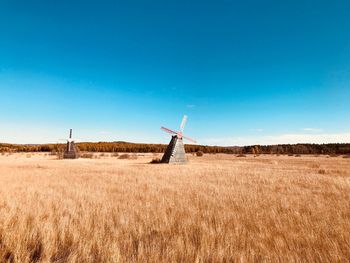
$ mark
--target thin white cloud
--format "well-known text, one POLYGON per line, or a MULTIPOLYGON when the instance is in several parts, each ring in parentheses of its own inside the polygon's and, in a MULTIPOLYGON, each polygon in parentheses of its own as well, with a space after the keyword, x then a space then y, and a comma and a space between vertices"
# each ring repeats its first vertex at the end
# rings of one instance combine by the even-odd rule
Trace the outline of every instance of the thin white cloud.
POLYGON ((188 108, 193 108, 197 106, 193 104, 189 104, 185 106, 188 108))
POLYGON ((254 128, 256 129, 251 129, 248 131, 255 132, 263 132, 264 130, 260 128, 254 128))
POLYGON ((302 131, 313 132, 322 132, 323 130, 319 128, 305 128, 301 130, 304 130, 302 131))
POLYGON ((113 132, 107 131, 100 131, 97 133, 104 135, 110 134, 113 132))
POLYGON ((253 136, 237 137, 215 138, 210 138, 199 140, 200 144, 216 145, 227 146, 239 146, 259 144, 262 145, 287 144, 306 143, 315 143, 319 144, 326 143, 350 143, 350 133, 342 133, 328 134, 324 133, 320 134, 309 134, 302 133, 298 134, 285 134, 270 136, 253 136))

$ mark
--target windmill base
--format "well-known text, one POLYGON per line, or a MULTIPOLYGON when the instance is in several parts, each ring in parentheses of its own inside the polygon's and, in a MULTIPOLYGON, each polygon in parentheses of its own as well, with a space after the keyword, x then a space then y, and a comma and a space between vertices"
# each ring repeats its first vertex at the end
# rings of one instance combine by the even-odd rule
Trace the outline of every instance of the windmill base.
POLYGON ((79 154, 75 146, 74 142, 68 142, 67 145, 67 147, 63 155, 63 158, 66 159, 75 159, 79 158, 79 154))
POLYGON ((176 136, 172 136, 172 138, 161 160, 161 163, 186 163, 187 161, 185 150, 182 137, 181 139, 179 138, 175 135, 176 136))
POLYGON ((64 152, 63 158, 66 159, 75 159, 79 158, 78 154, 75 152, 64 152))

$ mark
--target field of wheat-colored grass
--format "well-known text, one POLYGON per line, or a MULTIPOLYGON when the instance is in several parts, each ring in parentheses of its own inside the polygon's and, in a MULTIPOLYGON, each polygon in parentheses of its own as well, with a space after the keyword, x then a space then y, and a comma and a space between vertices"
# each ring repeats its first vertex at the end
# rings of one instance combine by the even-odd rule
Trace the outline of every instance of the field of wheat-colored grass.
POLYGON ((146 154, 137 158, 122 160, 107 154, 90 159, 68 160, 58 160, 53 156, 42 154, 13 154, 0 156, 0 262, 244 262, 342 262, 350 260, 350 159, 338 157, 249 156, 239 158, 232 155, 205 155, 201 157, 189 156, 190 162, 186 165, 169 165, 147 164, 154 156, 146 154))

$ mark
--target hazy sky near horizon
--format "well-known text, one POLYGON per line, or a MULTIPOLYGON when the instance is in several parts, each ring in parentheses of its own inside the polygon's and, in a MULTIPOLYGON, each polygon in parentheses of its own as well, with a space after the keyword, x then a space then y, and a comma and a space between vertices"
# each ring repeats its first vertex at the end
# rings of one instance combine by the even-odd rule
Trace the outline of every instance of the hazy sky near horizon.
POLYGON ((135 142, 167 143, 170 137, 159 129, 161 125, 174 129, 179 127, 183 113, 189 116, 185 133, 202 144, 219 145, 234 145, 312 142, 350 142, 350 1, 232 1, 228 0, 204 1, 36 1, 0 0, 0 141, 15 143, 41 143, 54 142, 67 137, 69 128, 73 128, 75 137, 82 141, 108 141, 121 140, 135 142))

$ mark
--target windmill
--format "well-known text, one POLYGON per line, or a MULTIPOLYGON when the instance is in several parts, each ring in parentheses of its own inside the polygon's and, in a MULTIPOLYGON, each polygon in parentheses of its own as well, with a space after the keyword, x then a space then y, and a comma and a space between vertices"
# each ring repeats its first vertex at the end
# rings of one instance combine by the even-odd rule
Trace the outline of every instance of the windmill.
POLYGON ((187 162, 183 140, 184 139, 185 139, 191 142, 196 143, 196 141, 190 138, 183 135, 183 131, 187 121, 187 116, 185 115, 182 120, 179 131, 174 131, 164 127, 161 127, 162 130, 170 134, 172 134, 172 138, 161 160, 162 163, 183 163, 187 162))
POLYGON ((79 158, 79 155, 77 149, 75 145, 75 143, 72 138, 72 129, 70 129, 70 132, 69 139, 67 139, 67 144, 63 157, 65 159, 74 159, 79 158))

